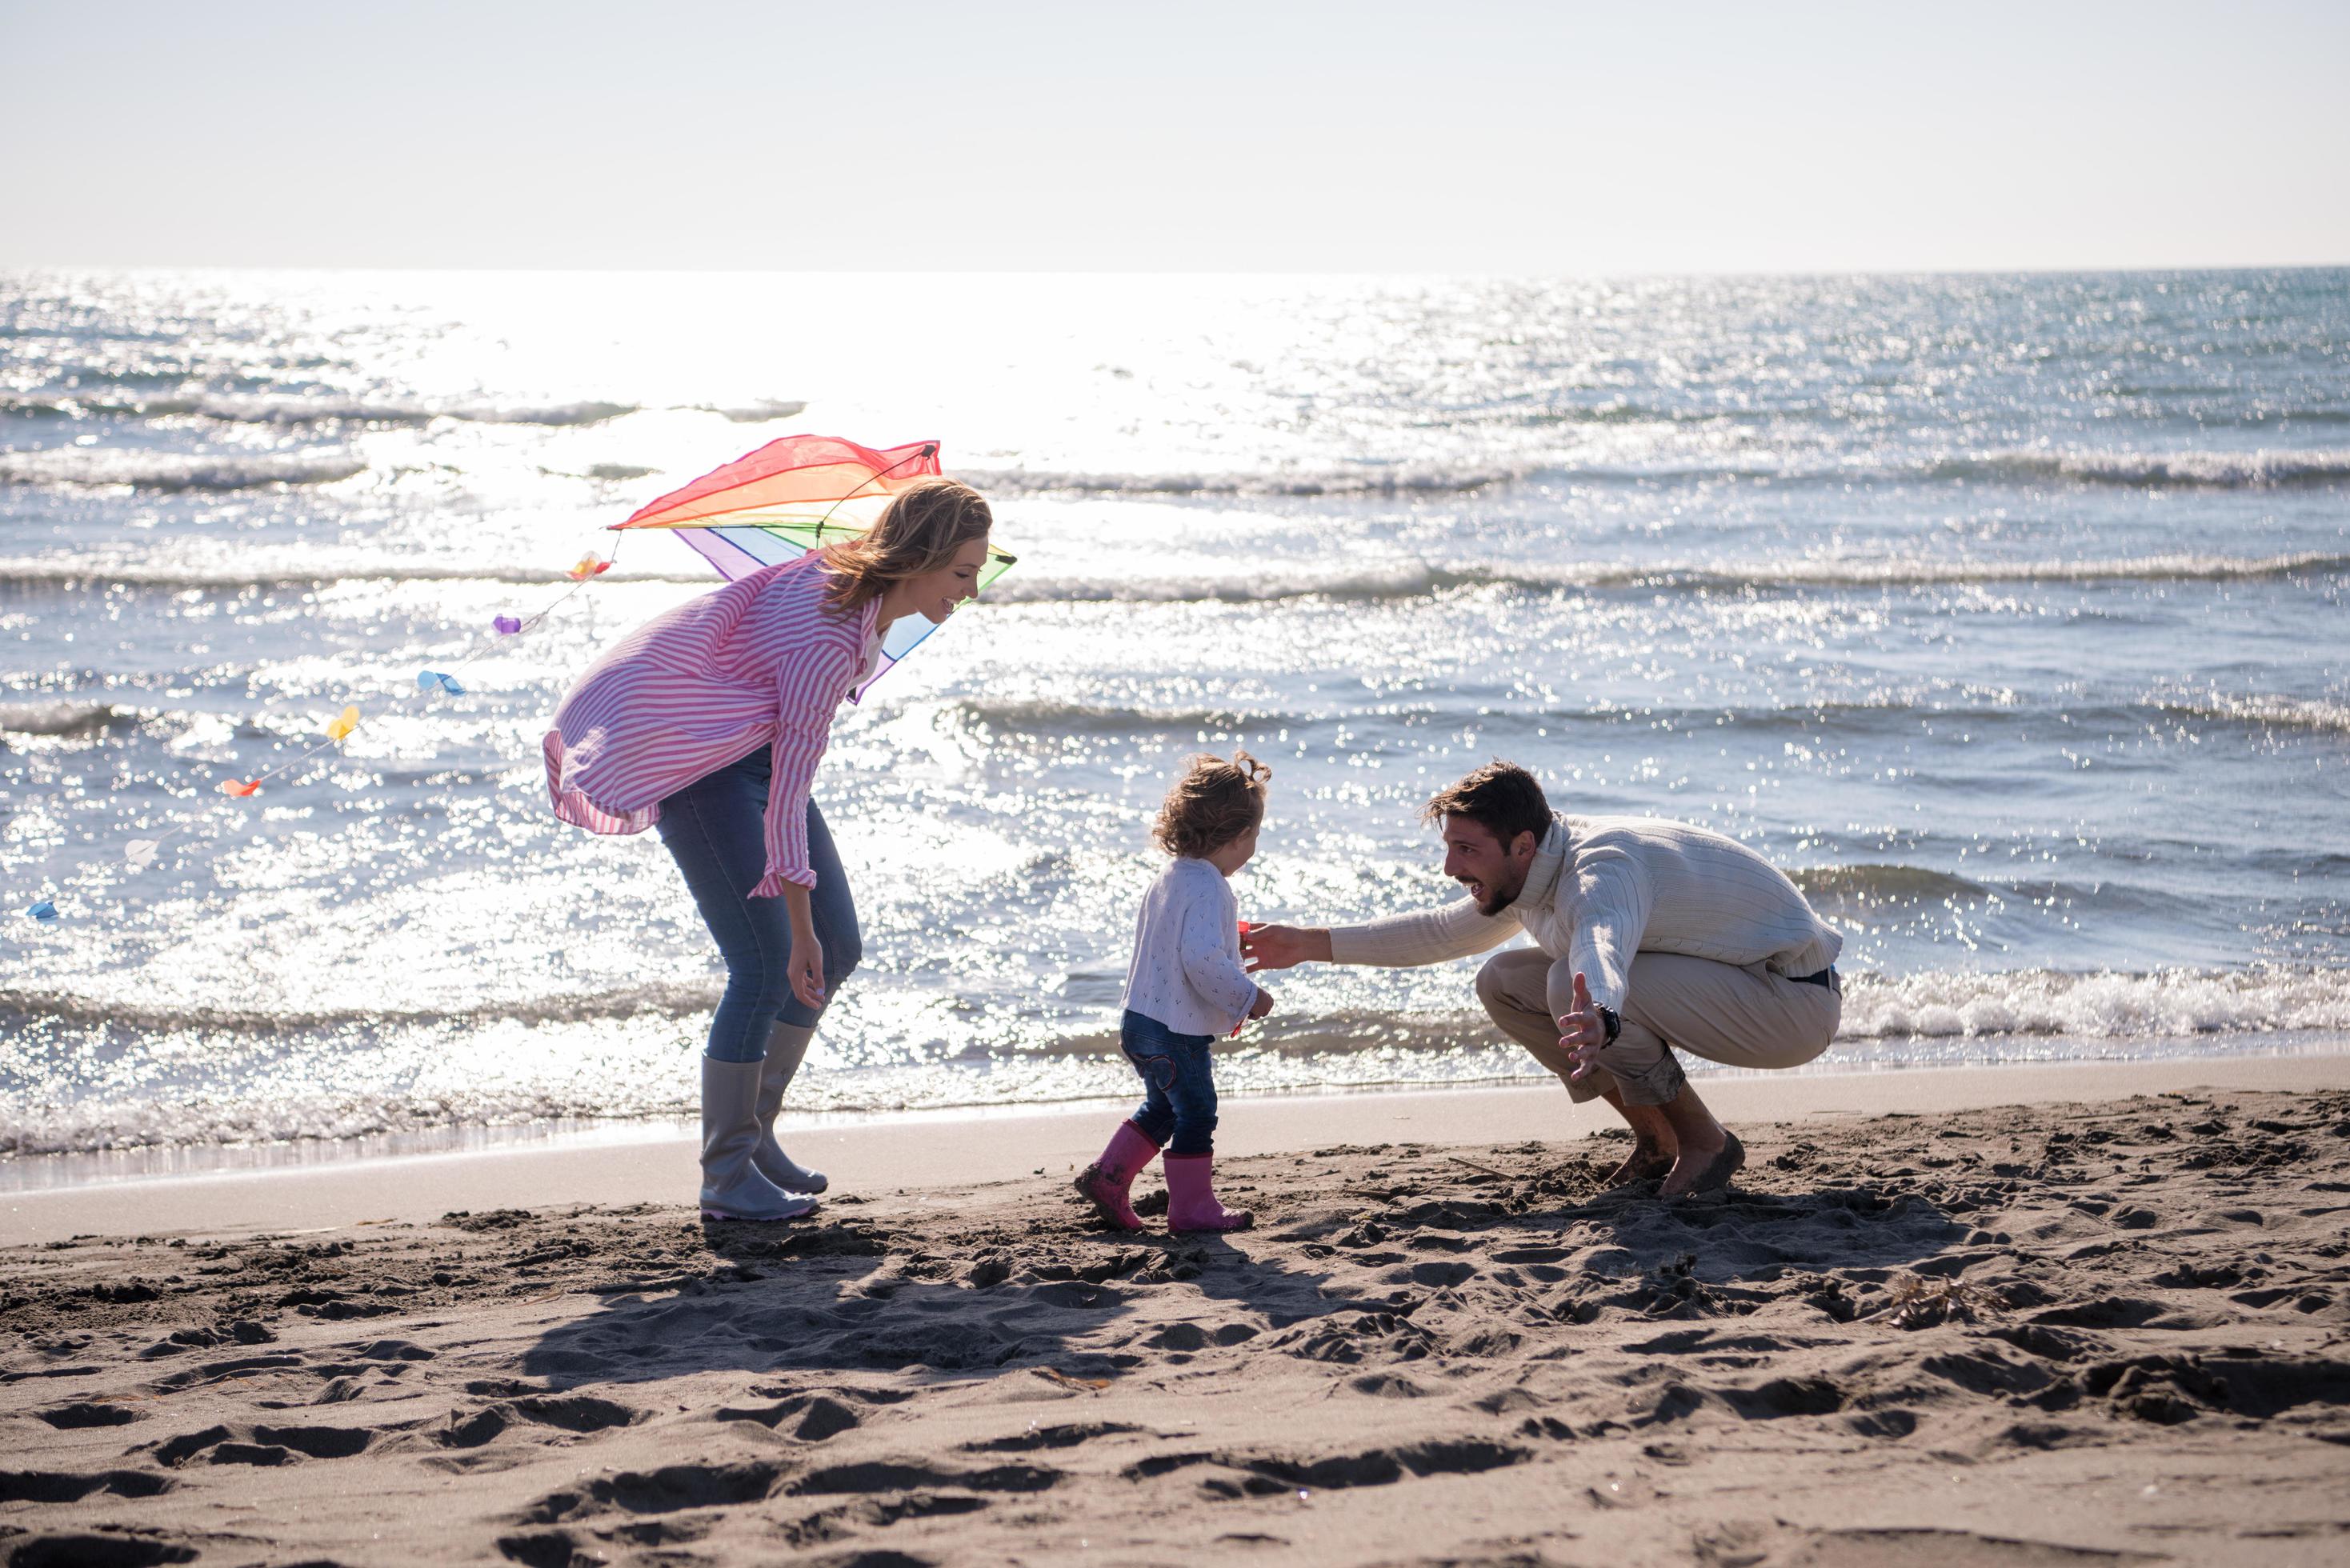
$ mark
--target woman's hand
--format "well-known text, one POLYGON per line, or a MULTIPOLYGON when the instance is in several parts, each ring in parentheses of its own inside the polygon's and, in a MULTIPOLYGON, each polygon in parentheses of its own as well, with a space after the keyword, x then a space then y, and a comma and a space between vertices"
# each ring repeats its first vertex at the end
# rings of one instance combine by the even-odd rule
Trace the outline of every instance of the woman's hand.
POLYGON ((1272 993, 1260 987, 1247 1016, 1252 1020, 1262 1020, 1273 1011, 1274 1000, 1272 993))
POLYGON ((786 880, 783 889, 792 941, 787 975, 793 994, 810 1009, 822 1009, 826 1002, 823 947, 815 934, 809 889, 786 880))
POLYGON ((801 1002, 813 1009, 822 1009, 826 1003, 823 953, 820 942, 811 931, 805 933, 795 933, 789 964, 789 981, 793 993, 801 1002))

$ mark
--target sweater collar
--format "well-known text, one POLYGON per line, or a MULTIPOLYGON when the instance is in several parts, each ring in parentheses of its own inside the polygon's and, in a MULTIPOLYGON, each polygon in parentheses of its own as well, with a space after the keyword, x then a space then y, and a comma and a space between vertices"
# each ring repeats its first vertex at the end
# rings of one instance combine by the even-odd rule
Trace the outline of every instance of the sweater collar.
POLYGON ((1547 909, 1553 907, 1557 886, 1569 846, 1569 836, 1563 822, 1555 819, 1540 844, 1515 903, 1521 906, 1547 909))

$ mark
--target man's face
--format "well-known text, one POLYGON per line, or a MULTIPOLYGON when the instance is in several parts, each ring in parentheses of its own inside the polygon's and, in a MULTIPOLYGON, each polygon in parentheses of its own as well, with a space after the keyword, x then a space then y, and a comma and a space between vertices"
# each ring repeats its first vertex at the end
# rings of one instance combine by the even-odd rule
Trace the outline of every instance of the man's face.
POLYGON ((1443 872, 1464 885, 1482 914, 1492 917, 1507 908, 1521 892, 1534 853, 1534 836, 1521 832, 1514 847, 1503 846, 1494 832, 1466 817, 1448 816, 1442 820, 1442 840, 1446 852, 1443 872))

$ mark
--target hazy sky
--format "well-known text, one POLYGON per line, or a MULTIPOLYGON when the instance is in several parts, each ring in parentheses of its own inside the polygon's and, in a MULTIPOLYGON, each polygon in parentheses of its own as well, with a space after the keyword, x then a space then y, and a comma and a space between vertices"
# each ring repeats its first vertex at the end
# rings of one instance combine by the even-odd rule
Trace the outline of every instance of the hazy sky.
POLYGON ((2350 262, 2350 4, 2311 3, 1860 5, 1278 4, 764 4, 238 3, 0 1, 0 265, 518 267, 1340 270, 1543 273, 2137 266, 2350 262))

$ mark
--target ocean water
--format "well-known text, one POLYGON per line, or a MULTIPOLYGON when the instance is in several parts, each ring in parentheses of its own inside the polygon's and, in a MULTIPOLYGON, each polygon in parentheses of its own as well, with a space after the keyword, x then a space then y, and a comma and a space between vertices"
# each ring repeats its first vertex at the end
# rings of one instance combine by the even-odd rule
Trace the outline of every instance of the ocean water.
MULTIPOLYGON (((488 628, 562 599, 567 567, 639 504, 769 438, 813 430, 882 445, 935 437, 949 468, 990 492, 1018 567, 841 719, 818 787, 852 869, 868 951, 794 1092, 810 1110, 993 1106, 1126 1094, 1112 1034, 1134 899, 1158 864, 1146 828, 1169 773, 1189 752, 1246 746, 1274 769, 1264 848, 1236 885, 1246 918, 1345 921, 1449 898, 1416 805, 1436 784, 1495 754, 1532 766, 1566 811, 1670 815, 1732 834, 1783 864, 1847 936, 1846 1025, 1828 1066, 2311 1049, 2350 1031, 2350 271, 1520 283, 1438 278, 0 274, 0 1156, 315 1140, 411 1147, 687 1110, 717 961, 657 838, 594 838, 548 813, 536 743, 560 692, 601 645, 712 582, 675 540, 630 536, 615 566, 515 640, 488 628), (294 761, 347 702, 359 731, 241 800, 217 786, 294 761), (423 697, 415 672, 463 664, 463 696, 423 697)), ((1279 1010, 1222 1060, 1227 1092, 1494 1081, 1529 1074, 1475 1012, 1469 964, 1406 971, 1309 968, 1275 978, 1279 1010)))

